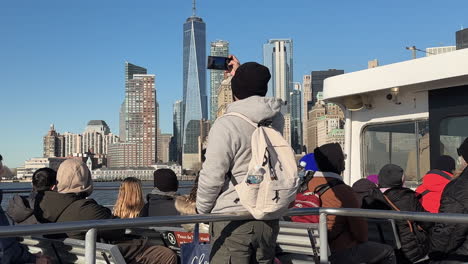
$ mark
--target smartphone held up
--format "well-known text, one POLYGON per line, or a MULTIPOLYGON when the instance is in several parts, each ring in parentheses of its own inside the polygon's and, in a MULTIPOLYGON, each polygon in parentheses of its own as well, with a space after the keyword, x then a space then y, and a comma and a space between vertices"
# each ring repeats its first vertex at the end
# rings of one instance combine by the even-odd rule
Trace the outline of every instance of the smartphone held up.
POLYGON ((227 57, 213 56, 208 56, 207 67, 207 69, 217 70, 221 70, 228 71, 230 67, 229 64, 229 63, 231 60, 232 59, 227 57))

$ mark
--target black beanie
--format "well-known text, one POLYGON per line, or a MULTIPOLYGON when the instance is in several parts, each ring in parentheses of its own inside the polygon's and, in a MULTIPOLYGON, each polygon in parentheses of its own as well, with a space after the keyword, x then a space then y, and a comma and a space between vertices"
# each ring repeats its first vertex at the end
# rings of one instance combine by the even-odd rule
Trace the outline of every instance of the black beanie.
POLYGON ((401 187, 403 184, 403 170, 400 166, 393 164, 388 164, 384 166, 383 166, 378 175, 379 182, 379 186, 383 188, 401 187))
POLYGON ((316 148, 315 148, 314 152, 314 156, 318 167, 322 172, 332 172, 340 174, 344 171, 344 155, 341 146, 337 143, 329 143, 316 148))
POLYGON ((451 156, 445 155, 441 155, 437 160, 434 169, 436 169, 452 173, 455 169, 455 161, 451 156))
POLYGON ((174 192, 178 190, 178 185, 179 183, 176 175, 173 170, 169 169, 159 169, 154 172, 154 187, 158 188, 160 191, 165 192, 174 192))
POLYGON ((268 90, 268 83, 271 77, 270 73, 268 68, 262 65, 255 62, 248 62, 241 65, 236 71, 231 81, 231 88, 234 96, 241 100, 255 95, 260 96, 265 96, 268 90))
POLYGON ((468 162, 468 138, 465 138, 465 139, 458 149, 457 150, 459 156, 462 156, 465 161, 468 162))

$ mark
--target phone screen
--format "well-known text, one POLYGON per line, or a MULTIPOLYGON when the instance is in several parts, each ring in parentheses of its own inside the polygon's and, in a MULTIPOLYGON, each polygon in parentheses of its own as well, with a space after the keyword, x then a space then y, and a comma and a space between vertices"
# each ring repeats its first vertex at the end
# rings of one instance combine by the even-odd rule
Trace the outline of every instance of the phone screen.
POLYGON ((229 58, 225 57, 213 56, 208 56, 207 68, 209 69, 220 70, 228 70, 228 68, 229 58))

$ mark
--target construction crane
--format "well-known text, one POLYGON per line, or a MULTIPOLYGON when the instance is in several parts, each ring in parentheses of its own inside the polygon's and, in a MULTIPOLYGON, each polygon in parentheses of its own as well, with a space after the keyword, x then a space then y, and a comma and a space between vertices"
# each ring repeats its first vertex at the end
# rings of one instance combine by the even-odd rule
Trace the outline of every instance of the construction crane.
POLYGON ((423 52, 429 54, 433 54, 429 52, 427 52, 427 51, 416 48, 416 46, 409 46, 411 47, 406 47, 407 50, 411 50, 412 52, 412 59, 416 59, 416 51, 418 51, 423 52))

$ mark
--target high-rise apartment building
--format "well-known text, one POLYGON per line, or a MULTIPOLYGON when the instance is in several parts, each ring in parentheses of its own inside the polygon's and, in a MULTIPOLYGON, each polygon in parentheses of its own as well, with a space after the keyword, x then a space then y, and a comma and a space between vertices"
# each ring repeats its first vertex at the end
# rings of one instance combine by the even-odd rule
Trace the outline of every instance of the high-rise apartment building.
POLYGON ((307 128, 308 112, 309 110, 308 105, 312 100, 311 80, 311 76, 309 75, 304 75, 303 77, 302 90, 303 97, 302 108, 302 123, 303 129, 302 127, 303 133, 303 145, 307 147, 307 138, 308 138, 306 134, 307 128))
MULTIPOLYGON (((224 78, 224 70, 210 70, 210 120, 212 121, 216 120, 218 107, 217 101, 218 103, 217 95, 218 97, 218 91, 222 82, 224 78)), ((229 42, 221 40, 216 40, 218 41, 211 42, 210 49, 210 56, 214 56, 227 57, 229 54, 229 42)))
MULTIPOLYGON (((201 120, 208 120, 206 88, 206 26, 202 19, 196 16, 194 4, 192 16, 187 19, 183 26, 183 108, 184 112, 183 121, 183 144, 182 149, 184 155, 197 155, 199 151, 198 146, 198 140, 200 129, 199 125, 201 120)), ((184 168, 191 169, 191 163, 184 162, 184 168)))
POLYGON ((468 48, 468 28, 464 29, 462 29, 456 32, 456 48, 457 50, 461 49, 468 48))
POLYGON ((230 76, 225 75, 225 79, 222 81, 217 93, 218 94, 217 101, 217 106, 216 117, 220 117, 221 115, 225 114, 227 106, 231 103, 233 102, 233 95, 231 87, 231 81, 232 77, 230 76))
POLYGON ((318 71, 312 71, 311 74, 311 81, 312 97, 312 101, 310 105, 310 106, 314 106, 317 101, 316 100, 318 93, 323 91, 324 80, 327 78, 338 75, 343 74, 344 74, 344 70, 328 69, 330 70, 318 71))
POLYGON ((456 50, 456 46, 442 46, 438 47, 432 47, 426 48, 426 56, 431 56, 445 53, 449 52, 454 51, 456 50))
POLYGON ((157 148, 159 129, 159 106, 157 101, 155 85, 155 74, 147 74, 145 68, 125 62, 125 98, 124 103, 121 108, 121 121, 125 123, 120 125, 120 133, 125 136, 120 142, 109 145, 108 150, 108 163, 109 167, 134 167, 149 166, 154 164, 158 161, 157 152, 157 148))
POLYGON ((44 158, 55 157, 62 157, 64 153, 65 146, 64 137, 58 133, 57 133, 53 124, 51 124, 50 128, 46 135, 43 138, 43 156, 44 158))
POLYGON ((270 69, 271 78, 268 84, 268 91, 267 96, 270 96, 280 98, 284 101, 288 101, 290 92, 293 90, 293 41, 290 39, 270 39, 263 47, 263 64, 270 69))
MULTIPOLYGON (((126 113, 128 113, 127 104, 127 100, 125 99, 123 103, 121 105, 120 111, 120 115, 119 134, 120 140, 125 141, 127 138, 126 134, 128 129, 127 125, 128 125, 126 113)), ((129 62, 125 62, 125 90, 127 90, 128 86, 129 80, 133 79, 133 75, 138 74, 147 74, 147 69, 130 63, 129 62)))
POLYGON ((289 112, 291 117, 290 121, 291 145, 296 154, 302 153, 303 146, 303 142, 302 137, 303 139, 302 120, 302 103, 303 105, 301 87, 299 83, 294 83, 294 90, 290 94, 289 112))
POLYGON ((130 143, 137 143, 142 144, 142 152, 140 157, 145 167, 156 163, 157 159, 156 155, 157 151, 157 137, 158 127, 156 122, 157 118, 157 106, 155 84, 155 75, 151 74, 134 74, 132 79, 128 80, 126 95, 127 112, 126 115, 126 124, 127 132, 125 142, 130 143))
POLYGON ((343 148, 344 146, 344 114, 338 105, 330 103, 325 103, 322 98, 322 92, 319 92, 316 99, 316 103, 308 114, 307 135, 308 138, 307 151, 312 152, 315 148, 327 143, 335 142, 340 143, 343 148))

